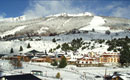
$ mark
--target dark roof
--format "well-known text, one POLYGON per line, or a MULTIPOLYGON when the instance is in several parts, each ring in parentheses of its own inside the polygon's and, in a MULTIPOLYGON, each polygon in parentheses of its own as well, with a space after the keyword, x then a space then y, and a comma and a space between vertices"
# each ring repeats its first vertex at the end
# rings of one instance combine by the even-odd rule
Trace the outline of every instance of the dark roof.
POLYGON ((41 72, 43 71, 35 70, 30 71, 33 72, 41 72))
POLYGON ((104 76, 104 80, 112 80, 112 76, 106 76, 105 78, 104 76))
POLYGON ((38 51, 33 49, 34 50, 29 51, 29 53, 42 53, 38 51))
POLYGON ((23 74, 21 75, 16 75, 4 76, 0 77, 1 80, 3 77, 8 80, 42 80, 37 77, 31 74, 23 74))
POLYGON ((7 55, 5 54, 0 54, 0 57, 7 55))
MULTIPOLYGON (((109 80, 116 79, 112 77, 114 76, 107 76, 103 78, 105 79, 103 80, 109 80)), ((118 80, 123 80, 120 76, 116 76, 114 77, 118 77, 118 80)))

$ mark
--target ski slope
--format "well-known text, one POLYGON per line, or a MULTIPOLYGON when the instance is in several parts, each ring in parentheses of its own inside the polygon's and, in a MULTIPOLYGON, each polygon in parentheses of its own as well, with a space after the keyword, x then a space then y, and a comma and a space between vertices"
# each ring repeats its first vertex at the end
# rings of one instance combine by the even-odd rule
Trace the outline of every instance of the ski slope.
POLYGON ((0 35, 2 37, 9 35, 13 35, 18 31, 20 31, 26 27, 28 26, 23 25, 25 26, 20 26, 13 29, 5 32, 0 35))
POLYGON ((94 16, 89 25, 85 27, 78 29, 81 30, 92 30, 92 29, 101 31, 102 30, 110 30, 110 28, 102 25, 106 24, 105 23, 105 21, 102 17, 98 16, 94 16))

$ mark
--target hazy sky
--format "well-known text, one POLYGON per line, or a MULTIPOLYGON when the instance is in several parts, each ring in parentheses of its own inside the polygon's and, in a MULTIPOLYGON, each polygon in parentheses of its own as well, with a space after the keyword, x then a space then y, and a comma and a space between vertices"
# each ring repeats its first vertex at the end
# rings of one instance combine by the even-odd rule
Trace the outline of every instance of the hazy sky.
POLYGON ((96 15, 109 16, 122 17, 126 18, 130 18, 130 0, 0 0, 0 18, 10 17, 14 17, 24 15, 28 16, 29 18, 45 16, 60 13, 77 13, 88 12, 92 13, 96 15))

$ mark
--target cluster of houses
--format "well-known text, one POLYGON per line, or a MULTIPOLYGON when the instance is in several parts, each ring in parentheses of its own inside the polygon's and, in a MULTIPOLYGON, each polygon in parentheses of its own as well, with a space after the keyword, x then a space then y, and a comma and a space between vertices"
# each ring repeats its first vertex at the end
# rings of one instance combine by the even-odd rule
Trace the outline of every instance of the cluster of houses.
MULTIPOLYGON (((51 63, 54 60, 60 61, 62 56, 65 56, 67 60, 68 65, 69 64, 73 64, 79 66, 77 67, 88 66, 104 66, 104 64, 118 64, 120 55, 119 53, 113 53, 115 52, 109 53, 105 52, 101 54, 99 54, 96 52, 89 52, 85 54, 74 53, 68 52, 70 53, 60 52, 61 53, 57 52, 53 53, 42 52, 35 50, 31 50, 25 53, 15 54, 14 53, 2 56, 1 59, 12 60, 10 59, 15 59, 22 60, 26 62, 30 62, 28 61, 35 62, 47 62, 51 63)), ((42 71, 32 70, 31 73, 27 74, 13 75, 6 76, 2 76, 1 75, 0 80, 22 80, 23 77, 24 79, 25 80, 42 80, 36 76, 41 76, 43 75, 42 71)), ((104 76, 104 80, 124 80, 122 79, 121 79, 120 75, 116 74, 117 75, 108 76, 104 76)))
POLYGON ((69 62, 73 63, 71 62, 75 62, 77 66, 81 66, 79 67, 84 66, 103 66, 105 64, 118 65, 119 59, 120 54, 118 53, 113 53, 115 52, 111 53, 107 53, 105 52, 101 54, 99 54, 95 52, 89 52, 89 53, 84 55, 80 57, 75 59, 76 60, 72 59, 74 60, 70 59, 69 62))
POLYGON ((60 61, 62 56, 65 56, 67 60, 68 65, 69 64, 73 64, 81 67, 82 66, 98 66, 100 63, 100 65, 109 64, 114 64, 114 65, 118 64, 119 60, 119 58, 120 54, 118 53, 113 53, 115 52, 109 53, 105 52, 101 54, 99 54, 96 52, 88 52, 87 54, 83 54, 75 53, 77 54, 71 53, 58 52, 52 53, 42 52, 36 50, 33 50, 29 51, 25 53, 15 54, 11 54, 0 57, 3 59, 16 59, 16 58, 20 60, 22 60, 26 62, 30 62, 28 61, 35 62, 48 62, 50 63, 55 60, 60 61))

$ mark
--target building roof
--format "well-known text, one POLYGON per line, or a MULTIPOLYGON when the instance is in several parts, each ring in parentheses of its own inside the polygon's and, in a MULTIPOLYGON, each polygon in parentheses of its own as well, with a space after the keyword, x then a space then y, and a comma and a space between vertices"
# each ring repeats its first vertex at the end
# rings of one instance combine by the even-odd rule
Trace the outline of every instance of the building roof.
POLYGON ((42 53, 38 51, 33 49, 34 50, 29 51, 29 53, 42 53))
POLYGON ((30 71, 33 72, 41 72, 43 71, 35 70, 30 71))
POLYGON ((14 75, 4 76, 0 77, 0 79, 4 78, 8 80, 42 80, 37 77, 31 74, 23 74, 21 75, 14 75))

